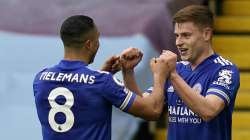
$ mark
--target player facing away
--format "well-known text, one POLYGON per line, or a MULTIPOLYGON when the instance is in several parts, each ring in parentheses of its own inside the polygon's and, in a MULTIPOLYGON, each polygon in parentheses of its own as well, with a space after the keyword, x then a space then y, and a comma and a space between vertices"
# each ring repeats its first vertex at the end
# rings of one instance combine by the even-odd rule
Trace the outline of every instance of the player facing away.
POLYGON ((43 140, 111 140, 111 117, 112 105, 123 111, 148 120, 154 120, 158 118, 162 110, 164 101, 164 86, 168 72, 166 60, 166 55, 161 55, 150 63, 154 81, 154 90, 150 96, 143 97, 141 91, 132 92, 128 89, 109 72, 115 72, 119 67, 120 58, 123 68, 135 67, 142 57, 142 53, 138 50, 134 48, 128 48, 118 57, 111 57, 104 65, 102 71, 92 70, 87 65, 93 62, 99 46, 99 32, 94 22, 90 17, 82 15, 76 15, 68 18, 63 22, 60 31, 60 35, 64 45, 64 58, 57 64, 49 68, 45 68, 36 75, 33 84, 33 88, 38 117, 40 121, 42 130, 43 140))
MULTIPOLYGON (((212 48, 213 20, 213 14, 207 7, 195 5, 191 5, 180 10, 173 16, 174 32, 176 36, 176 45, 179 51, 182 61, 176 63, 177 55, 169 51, 162 52, 168 57, 167 61, 170 73, 167 81, 165 85, 165 103, 168 110, 169 123, 168 126, 168 140, 231 140, 232 116, 236 95, 240 84, 239 81, 239 71, 235 65, 214 52, 212 48)), ((124 79, 133 77, 129 69, 125 70, 123 69, 124 76, 126 76, 124 79)), ((134 85, 127 86, 132 90, 138 88, 134 85)), ((149 88, 147 92, 151 93, 153 88, 149 88)))

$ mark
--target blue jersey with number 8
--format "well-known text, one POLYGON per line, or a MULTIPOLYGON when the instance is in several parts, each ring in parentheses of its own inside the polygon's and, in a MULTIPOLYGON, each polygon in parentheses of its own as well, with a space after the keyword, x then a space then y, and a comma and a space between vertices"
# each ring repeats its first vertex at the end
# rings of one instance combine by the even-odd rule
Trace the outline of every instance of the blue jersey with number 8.
POLYGON ((124 84, 107 72, 95 71, 88 68, 86 64, 80 61, 71 61, 63 60, 58 64, 53 67, 45 69, 37 74, 34 80, 33 87, 37 112, 42 128, 43 139, 48 140, 111 140, 111 119, 112 105, 117 107, 126 112, 132 104, 136 95, 124 87, 124 84))

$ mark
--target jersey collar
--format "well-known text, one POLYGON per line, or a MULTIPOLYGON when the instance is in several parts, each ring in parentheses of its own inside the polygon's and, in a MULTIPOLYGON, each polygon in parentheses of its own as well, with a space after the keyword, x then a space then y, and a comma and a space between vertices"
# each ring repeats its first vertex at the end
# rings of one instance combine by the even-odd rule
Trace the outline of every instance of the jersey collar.
MULTIPOLYGON (((213 62, 214 59, 218 57, 219 56, 215 53, 216 54, 213 54, 208 57, 201 62, 193 71, 198 71, 204 67, 205 67, 212 62, 213 62)), ((190 68, 191 70, 191 64, 189 64, 190 68)))
POLYGON ((61 60, 58 65, 58 66, 63 68, 66 69, 76 69, 76 68, 88 66, 88 64, 86 64, 86 63, 82 61, 72 60, 61 60))

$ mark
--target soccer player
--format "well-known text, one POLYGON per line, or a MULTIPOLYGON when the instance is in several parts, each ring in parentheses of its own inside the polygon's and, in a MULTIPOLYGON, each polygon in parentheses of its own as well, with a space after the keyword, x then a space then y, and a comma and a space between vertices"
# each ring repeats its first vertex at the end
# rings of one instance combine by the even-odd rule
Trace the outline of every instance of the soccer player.
POLYGON ((130 91, 108 71, 113 72, 117 70, 119 59, 123 60, 122 67, 128 69, 135 66, 141 59, 142 55, 140 51, 134 48, 129 48, 124 51, 120 57, 111 57, 105 64, 101 71, 92 70, 87 65, 92 63, 99 47, 99 32, 94 22, 90 17, 82 15, 75 15, 66 19, 61 26, 60 35, 64 45, 64 58, 56 65, 52 67, 44 69, 36 75, 33 85, 36 106, 39 119, 41 124, 43 139, 46 140, 111 140, 111 116, 112 104, 123 111, 148 120, 157 119, 162 111, 164 100, 164 86, 168 72, 167 69, 166 56, 162 55, 150 63, 154 81, 154 89, 151 96, 143 97, 139 90, 137 94, 130 91))
MULTIPOLYGON (((207 7, 195 5, 191 5, 180 10, 173 16, 174 30, 176 38, 176 45, 179 51, 182 61, 176 63, 177 55, 169 51, 162 52, 168 57, 167 61, 170 72, 168 79, 165 85, 165 103, 168 109, 169 124, 168 125, 168 140, 231 140, 232 114, 237 91, 239 87, 239 72, 236 66, 231 62, 214 52, 212 48, 213 24, 213 14, 207 7)), ((132 69, 123 69, 124 76, 127 76, 123 79, 131 79, 133 76, 132 69)), ((129 88, 132 90, 137 88, 135 84, 131 85, 127 82, 129 88)), ((154 87, 147 90, 150 93, 154 87)))

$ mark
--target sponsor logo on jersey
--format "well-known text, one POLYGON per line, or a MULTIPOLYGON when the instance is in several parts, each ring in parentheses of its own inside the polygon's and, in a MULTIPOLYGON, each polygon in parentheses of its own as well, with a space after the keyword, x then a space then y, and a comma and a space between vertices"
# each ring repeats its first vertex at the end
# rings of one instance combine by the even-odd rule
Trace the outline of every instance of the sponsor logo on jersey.
POLYGON ((168 111, 169 115, 168 117, 169 123, 176 123, 181 124, 179 123, 186 124, 196 124, 194 125, 202 123, 202 119, 190 109, 188 107, 184 106, 170 106, 172 105, 168 106, 168 111))

